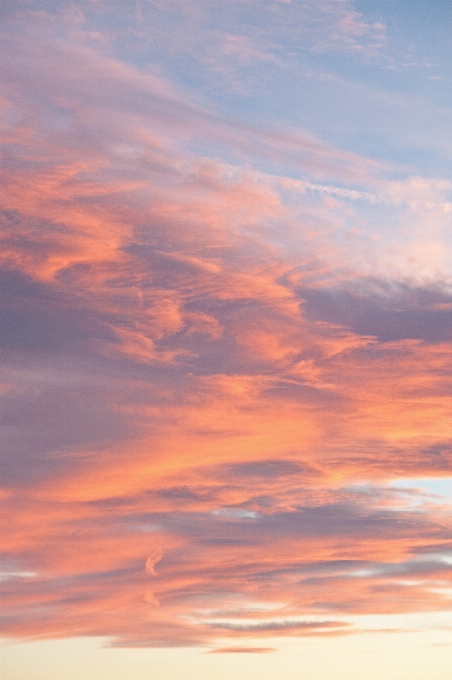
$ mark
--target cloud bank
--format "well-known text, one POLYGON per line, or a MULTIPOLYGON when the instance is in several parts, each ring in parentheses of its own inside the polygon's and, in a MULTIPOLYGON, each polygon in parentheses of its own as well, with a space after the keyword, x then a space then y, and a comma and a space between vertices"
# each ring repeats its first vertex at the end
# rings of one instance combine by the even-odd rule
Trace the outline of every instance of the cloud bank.
MULTIPOLYGON (((451 473, 450 393, 452 306, 447 228, 452 208, 450 181, 413 176, 408 169, 347 152, 303 132, 234 121, 167 80, 93 47, 84 36, 43 35, 31 25, 4 41, 3 91, 5 118, 1 251, 2 321, 2 495, 4 524, 3 629, 8 637, 108 636, 116 646, 214 646, 216 652, 267 652, 260 639, 282 636, 337 636, 360 633, 360 615, 447 611, 451 604, 445 589, 450 575, 450 506, 420 489, 388 484, 405 478, 446 477, 451 473)), ((347 3, 324 3, 324 44, 307 35, 305 49, 379 52, 384 27, 365 24, 347 3)), ((258 53, 248 37, 226 35, 226 59, 273 61, 274 53, 258 53)), ((82 5, 57 21, 86 28, 82 5)), ((49 26, 49 7, 37 18, 49 26)))

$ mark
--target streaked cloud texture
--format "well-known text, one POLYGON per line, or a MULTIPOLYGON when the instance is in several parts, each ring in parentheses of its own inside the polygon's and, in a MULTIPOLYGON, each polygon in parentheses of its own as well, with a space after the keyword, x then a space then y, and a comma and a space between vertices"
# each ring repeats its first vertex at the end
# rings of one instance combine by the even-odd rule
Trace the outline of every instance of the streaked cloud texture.
POLYGON ((107 1, 68 3, 23 0, 5 3, 2 65, 4 129, 1 253, 2 327, 3 630, 6 637, 19 640, 100 636, 116 647, 200 647, 221 664, 227 655, 273 652, 283 638, 335 638, 413 630, 399 622, 416 614, 416 631, 445 628, 450 607, 450 497, 441 485, 451 474, 451 385, 452 349, 450 122, 450 79, 441 25, 451 21, 450 8, 435 0, 431 27, 438 39, 427 49, 412 24, 423 3, 414 2, 411 19, 399 2, 370 5, 343 0, 259 2, 107 1))

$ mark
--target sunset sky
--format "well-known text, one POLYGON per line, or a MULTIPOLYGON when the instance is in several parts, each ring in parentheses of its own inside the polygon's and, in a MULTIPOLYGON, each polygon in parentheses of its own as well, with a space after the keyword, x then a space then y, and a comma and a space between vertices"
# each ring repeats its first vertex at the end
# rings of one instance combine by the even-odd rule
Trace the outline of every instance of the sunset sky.
POLYGON ((1 71, 3 123, 1 266, 1 517, 2 680, 452 680, 451 544, 452 380, 452 4, 446 0, 2 0, 1 71))

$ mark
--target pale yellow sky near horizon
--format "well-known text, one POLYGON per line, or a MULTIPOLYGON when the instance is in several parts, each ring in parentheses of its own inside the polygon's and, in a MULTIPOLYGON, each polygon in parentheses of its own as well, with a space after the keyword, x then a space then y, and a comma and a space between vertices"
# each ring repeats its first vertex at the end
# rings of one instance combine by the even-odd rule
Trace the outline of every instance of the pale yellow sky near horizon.
MULTIPOLYGON (((267 639, 258 644, 252 640, 248 641, 251 646, 280 647, 277 651, 266 653, 238 653, 210 654, 201 648, 131 649, 104 649, 105 640, 93 638, 74 638, 5 645, 1 651, 1 680, 104 680, 208 680, 360 680, 364 677, 368 680, 449 680, 452 676, 452 659, 451 630, 426 633, 395 633, 361 634, 344 638, 331 638, 267 639)), ((247 647, 247 641, 241 640, 238 646, 247 647)))

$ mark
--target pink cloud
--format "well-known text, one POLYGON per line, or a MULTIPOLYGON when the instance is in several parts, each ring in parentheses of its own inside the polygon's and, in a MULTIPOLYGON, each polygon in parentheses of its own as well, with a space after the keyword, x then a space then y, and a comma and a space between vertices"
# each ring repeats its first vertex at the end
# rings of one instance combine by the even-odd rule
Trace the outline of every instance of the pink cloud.
MULTIPOLYGON (((402 496, 385 485, 396 477, 450 474, 450 295, 442 283, 418 289, 405 281, 365 277, 331 235, 346 230, 350 220, 366 221, 354 203, 384 190, 393 202, 411 202, 414 188, 385 180, 386 167, 299 133, 278 132, 227 121, 155 76, 145 75, 87 47, 22 40, 8 42, 9 58, 4 64, 9 127, 6 147, 2 279, 5 303, 5 476, 4 503, 9 515, 4 530, 6 635, 20 637, 106 635, 119 646, 217 645, 229 636, 226 651, 267 649, 237 646, 238 638, 356 634, 356 617, 367 614, 441 611, 451 606, 443 591, 448 574, 448 507, 431 507, 415 492, 402 496), (308 178, 301 185, 281 172, 285 164, 308 178), (262 162, 275 164, 274 175, 259 169, 262 162), (373 481, 372 494, 352 486, 373 481), (338 183, 316 187, 319 179, 338 183)), ((353 43, 370 31, 356 14, 341 17, 341 27, 353 43)), ((446 189, 422 183, 430 201, 446 189)))

